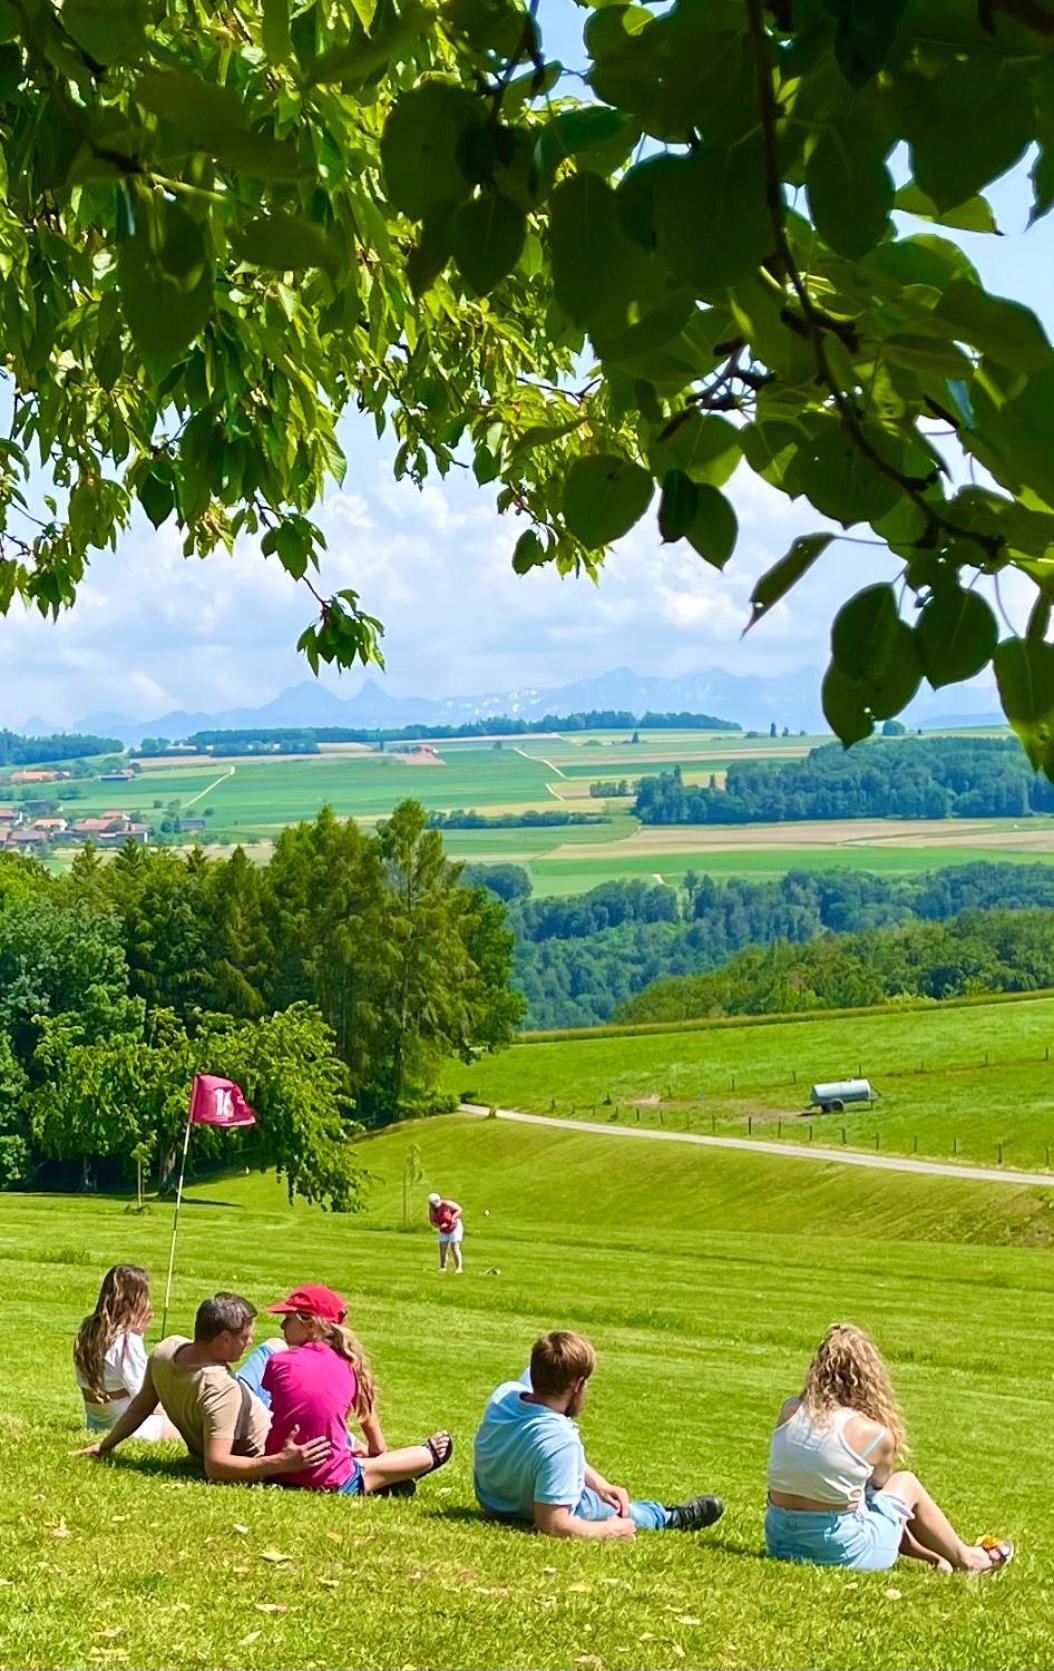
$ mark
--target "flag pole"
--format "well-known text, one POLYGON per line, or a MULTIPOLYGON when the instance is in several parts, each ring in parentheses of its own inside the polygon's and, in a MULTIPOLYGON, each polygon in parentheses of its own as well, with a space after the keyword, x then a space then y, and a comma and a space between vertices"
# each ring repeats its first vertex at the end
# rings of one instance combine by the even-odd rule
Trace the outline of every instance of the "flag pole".
POLYGON ((173 1222, 165 1294, 162 1325, 162 1338, 166 1335, 171 1293, 178 1226, 189 1143, 193 1105, 193 1084, 189 1101, 173 1222))

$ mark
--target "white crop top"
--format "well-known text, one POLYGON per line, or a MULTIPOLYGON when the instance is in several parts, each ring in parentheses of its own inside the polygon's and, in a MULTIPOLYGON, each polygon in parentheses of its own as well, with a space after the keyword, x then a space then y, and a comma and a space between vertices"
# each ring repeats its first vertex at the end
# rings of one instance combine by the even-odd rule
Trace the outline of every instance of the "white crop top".
POLYGON ((835 1508, 857 1508, 862 1502, 865 1488, 874 1469, 868 1456, 884 1434, 885 1428, 872 1440, 865 1453, 856 1452, 844 1436, 845 1425, 857 1412, 847 1408, 838 1408, 820 1425, 814 1424, 804 1407, 800 1405, 787 1421, 776 1427, 771 1440, 767 1479, 769 1490, 830 1505, 835 1508))

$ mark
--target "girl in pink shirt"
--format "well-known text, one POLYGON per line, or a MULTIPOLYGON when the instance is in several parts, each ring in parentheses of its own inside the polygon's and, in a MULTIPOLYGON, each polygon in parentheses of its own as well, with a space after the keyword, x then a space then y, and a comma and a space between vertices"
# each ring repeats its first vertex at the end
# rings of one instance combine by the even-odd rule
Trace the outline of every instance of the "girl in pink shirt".
POLYGON ((277 1454, 295 1431, 298 1443, 321 1436, 330 1439, 330 1453, 324 1461, 300 1473, 282 1476, 282 1485, 355 1494, 383 1492, 443 1467, 453 1453, 453 1442, 448 1432, 438 1431, 421 1444, 389 1451, 375 1409, 375 1386, 366 1355, 353 1333, 345 1325, 346 1305, 341 1295, 324 1286, 307 1284, 267 1310, 282 1317, 282 1330, 287 1349, 270 1355, 261 1381, 270 1396, 272 1419, 265 1447, 267 1454, 277 1454), (347 1418, 353 1415, 361 1429, 366 1447, 353 1444, 347 1432, 347 1418))

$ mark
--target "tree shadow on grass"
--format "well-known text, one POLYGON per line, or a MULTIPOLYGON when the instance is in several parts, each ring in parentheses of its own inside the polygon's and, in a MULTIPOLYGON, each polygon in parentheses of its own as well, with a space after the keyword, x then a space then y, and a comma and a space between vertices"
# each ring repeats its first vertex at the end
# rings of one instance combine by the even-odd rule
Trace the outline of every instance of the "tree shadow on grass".
MULTIPOLYGON (((423 1510, 426 1517, 430 1520, 488 1526, 505 1533, 509 1532, 521 1535, 540 1536, 535 1527, 527 1522, 497 1520, 468 1505, 454 1505, 423 1510)), ((697 1534, 674 1534, 689 1538, 693 1545, 769 1564, 772 1559, 763 1548, 727 1537, 706 1536, 705 1531, 697 1534)))

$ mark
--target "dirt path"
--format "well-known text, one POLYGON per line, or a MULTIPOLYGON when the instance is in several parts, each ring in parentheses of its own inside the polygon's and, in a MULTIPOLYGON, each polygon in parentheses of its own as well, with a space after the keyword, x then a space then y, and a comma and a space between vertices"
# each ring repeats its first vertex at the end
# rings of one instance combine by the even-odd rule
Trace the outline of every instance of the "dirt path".
POLYGON ((219 785, 235 774, 236 767, 231 765, 228 770, 196 794, 182 804, 181 812, 192 806, 219 785))
MULTIPOLYGON (((1020 1171, 1007 1168, 987 1168, 929 1161, 808 1145, 632 1127, 533 1114, 498 1107, 497 1117, 517 1122, 616 1137, 686 1143, 709 1147, 749 1151, 787 1158, 820 1161, 860 1167, 980 1181, 1033 1185, 1054 1189, 1054 1173, 1020 1171)), ((460 1112, 488 1116, 490 1110, 484 1106, 462 1103, 460 1112)))

